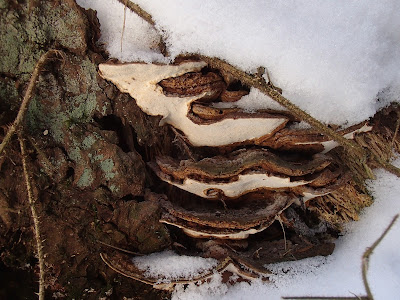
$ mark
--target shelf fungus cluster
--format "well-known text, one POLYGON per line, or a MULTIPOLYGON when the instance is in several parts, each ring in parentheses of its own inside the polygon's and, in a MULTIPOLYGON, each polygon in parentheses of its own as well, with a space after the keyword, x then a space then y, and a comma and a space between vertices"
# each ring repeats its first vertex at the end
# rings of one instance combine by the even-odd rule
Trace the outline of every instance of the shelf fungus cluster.
MULTIPOLYGON (((145 199, 158 202, 162 209, 161 222, 168 225, 177 237, 177 251, 185 252, 219 259, 221 263, 216 269, 222 273, 238 274, 235 278, 250 280, 257 277, 268 278, 265 263, 329 254, 333 251, 333 245, 329 239, 337 233, 331 224, 319 216, 312 208, 312 199, 322 200, 332 193, 339 193, 352 183, 342 163, 329 153, 338 144, 314 130, 295 127, 299 120, 286 109, 244 109, 236 104, 244 96, 251 92, 236 79, 222 71, 210 69, 205 62, 189 60, 178 64, 168 65, 137 63, 116 64, 106 63, 99 66, 101 76, 114 84, 123 92, 129 94, 144 113, 151 116, 161 116, 160 126, 169 125, 183 136, 186 151, 175 151, 158 154, 147 163, 161 183, 155 189, 158 193, 147 192, 145 199)), ((157 285, 157 278, 147 278, 131 261, 130 266, 121 267, 121 258, 113 258, 104 254, 103 258, 109 266, 128 276, 161 288, 171 285, 157 285)), ((360 133, 370 131, 371 127, 364 123, 339 132, 350 140, 360 133)), ((203 282, 211 273, 190 280, 203 282)), ((189 282, 184 277, 174 283, 189 282)))

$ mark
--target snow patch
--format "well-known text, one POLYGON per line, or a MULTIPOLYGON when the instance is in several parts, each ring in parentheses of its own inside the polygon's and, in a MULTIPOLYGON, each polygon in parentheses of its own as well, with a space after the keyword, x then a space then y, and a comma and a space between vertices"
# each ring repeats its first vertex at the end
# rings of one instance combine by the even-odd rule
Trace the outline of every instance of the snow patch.
POLYGON ((217 266, 218 262, 217 260, 210 258, 193 257, 191 256, 179 255, 169 250, 152 254, 145 256, 134 257, 133 261, 138 268, 144 271, 146 276, 157 278, 161 278, 160 282, 167 282, 181 278, 185 278, 188 279, 193 278, 203 273, 208 272, 217 266))

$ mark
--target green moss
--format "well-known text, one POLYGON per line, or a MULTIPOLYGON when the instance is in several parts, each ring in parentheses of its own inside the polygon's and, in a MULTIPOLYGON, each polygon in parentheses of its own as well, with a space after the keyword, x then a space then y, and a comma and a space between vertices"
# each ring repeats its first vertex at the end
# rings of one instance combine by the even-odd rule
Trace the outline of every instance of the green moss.
POLYGON ((0 0, 0 9, 3 9, 8 8, 8 2, 5 0, 0 0))

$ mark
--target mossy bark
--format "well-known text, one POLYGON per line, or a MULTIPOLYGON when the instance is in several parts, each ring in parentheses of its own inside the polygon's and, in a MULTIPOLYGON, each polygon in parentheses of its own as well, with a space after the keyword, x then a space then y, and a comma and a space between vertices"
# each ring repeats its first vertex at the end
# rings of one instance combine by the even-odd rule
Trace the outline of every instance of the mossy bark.
MULTIPOLYGON (((110 299, 120 299, 124 297, 161 298, 161 294, 142 285, 122 278, 104 265, 100 260, 101 242, 147 253, 161 250, 170 245, 171 241, 168 230, 159 222, 160 208, 154 203, 141 202, 144 191, 146 174, 144 161, 137 151, 136 135, 144 142, 157 139, 148 124, 157 124, 156 118, 149 118, 129 103, 132 115, 130 123, 123 127, 123 121, 118 114, 125 107, 114 108, 115 99, 121 98, 120 93, 98 76, 97 64, 105 60, 106 54, 100 51, 95 42, 99 34, 99 26, 94 12, 82 9, 73 0, 27 1, 0 0, 0 141, 4 136, 10 123, 15 119, 32 72, 40 56, 50 49, 57 49, 63 52, 63 56, 53 58, 46 63, 35 83, 32 99, 19 131, 27 140, 28 169, 32 175, 31 180, 41 227, 45 257, 45 276, 46 298, 57 295, 67 298, 97 299, 111 293, 110 299), (123 135, 131 136, 132 143, 123 142, 123 135), (131 208, 128 213, 123 213, 125 208, 131 208)), ((37 274, 34 237, 22 169, 22 162, 16 137, 10 142, 0 160, 0 275, 16 272, 22 267, 33 280, 15 295, 12 276, 5 276, 11 280, 2 280, 0 298, 18 297, 36 291, 37 274)))

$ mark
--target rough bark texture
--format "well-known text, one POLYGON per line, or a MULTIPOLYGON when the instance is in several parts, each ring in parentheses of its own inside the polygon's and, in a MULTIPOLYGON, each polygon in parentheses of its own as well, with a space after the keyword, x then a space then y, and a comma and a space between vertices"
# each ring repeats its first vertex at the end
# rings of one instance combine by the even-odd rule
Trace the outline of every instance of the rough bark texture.
MULTIPOLYGON (((97 65, 108 57, 93 44, 99 36, 99 27, 95 12, 82 10, 73 0, 35 1, 23 1, 1 0, 0 5, 0 112, 1 139, 7 130, 7 126, 16 116, 26 86, 38 58, 50 48, 57 48, 65 53, 63 59, 49 61, 40 75, 24 124, 23 134, 28 140, 29 166, 35 193, 44 243, 45 263, 46 298, 61 297, 68 299, 97 299, 109 295, 107 299, 121 299, 127 297, 158 299, 163 295, 138 282, 133 282, 118 275, 102 263, 99 254, 103 246, 99 242, 125 247, 144 253, 159 251, 171 243, 169 234, 165 226, 158 222, 161 213, 160 207, 153 203, 149 206, 142 198, 145 185, 145 163, 135 147, 137 138, 149 145, 148 140, 159 140, 151 128, 159 121, 146 116, 112 86, 97 75, 97 65), (134 124, 124 123, 119 114, 131 113, 134 124)), ((32 299, 37 288, 37 264, 32 226, 24 182, 21 158, 15 136, 0 161, 0 299, 32 299)))

